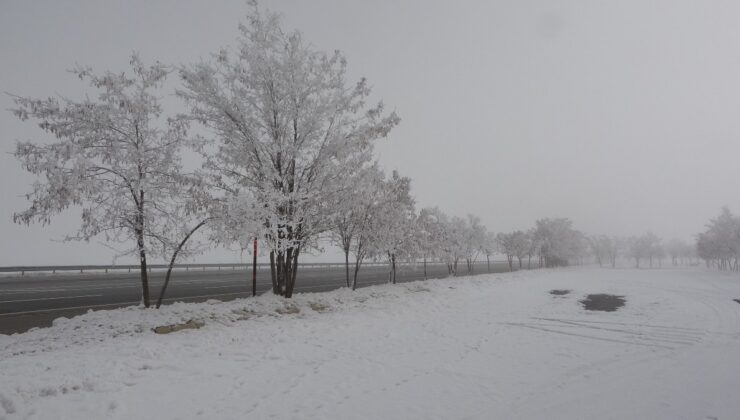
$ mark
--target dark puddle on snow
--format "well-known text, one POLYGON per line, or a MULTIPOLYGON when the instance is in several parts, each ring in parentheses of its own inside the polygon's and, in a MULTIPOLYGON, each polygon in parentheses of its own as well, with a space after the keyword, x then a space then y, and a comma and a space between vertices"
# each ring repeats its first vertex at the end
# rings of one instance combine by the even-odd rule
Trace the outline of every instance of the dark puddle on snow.
POLYGON ((735 302, 740 304, 740 299, 733 299, 734 302, 735 300, 735 302))
POLYGON ((571 290, 565 289, 554 289, 549 291, 550 294, 556 296, 563 296, 568 294, 572 291, 571 290))
POLYGON ((584 309, 592 311, 603 311, 612 312, 625 305, 626 300, 623 296, 604 294, 589 294, 585 299, 578 301, 583 305, 584 309))

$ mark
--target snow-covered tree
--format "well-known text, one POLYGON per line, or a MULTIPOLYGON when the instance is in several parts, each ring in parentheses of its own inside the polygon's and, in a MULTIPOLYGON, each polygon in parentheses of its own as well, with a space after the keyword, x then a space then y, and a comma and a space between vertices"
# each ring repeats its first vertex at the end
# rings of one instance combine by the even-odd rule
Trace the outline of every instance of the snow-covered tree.
POLYGON ((376 164, 358 172, 348 183, 351 187, 345 193, 338 209, 335 213, 333 227, 331 231, 332 240, 344 251, 345 259, 346 285, 356 284, 356 277, 367 250, 366 243, 369 233, 370 223, 379 204, 382 199, 381 195, 384 184, 384 174, 378 168, 376 164), (354 250, 355 258, 355 281, 351 284, 349 269, 349 255, 354 250))
POLYGON ((551 267, 568 265, 570 260, 579 259, 583 254, 586 248, 585 241, 582 234, 572 228, 572 222, 566 218, 556 218, 552 219, 541 219, 536 221, 535 234, 535 239, 541 243, 541 251, 546 267, 551 267))
POLYGON ((89 68, 78 67, 74 72, 97 92, 95 97, 77 101, 64 98, 39 99, 14 97, 15 105, 14 114, 22 120, 34 119, 42 129, 56 137, 52 142, 18 143, 15 154, 25 169, 40 178, 27 196, 31 204, 30 208, 14 215, 14 221, 27 224, 33 222, 49 223, 52 216, 74 206, 81 206, 81 227, 66 240, 88 240, 100 236, 109 242, 131 245, 119 251, 119 255, 135 255, 139 259, 143 304, 149 307, 150 299, 146 257, 170 257, 173 264, 176 257, 194 251, 186 240, 205 218, 203 210, 207 203, 200 178, 184 172, 181 162, 181 150, 190 145, 186 135, 187 122, 181 119, 166 119, 157 94, 170 70, 160 63, 146 67, 135 53, 130 60, 131 72, 105 72, 97 75, 89 68))
POLYGON ((521 243, 520 239, 523 234, 521 231, 517 231, 510 233, 499 233, 497 236, 497 240, 499 251, 506 256, 510 271, 513 271, 513 261, 521 247, 521 243))
POLYGON ((660 238, 651 232, 648 232, 638 237, 631 237, 628 241, 628 255, 635 260, 636 269, 640 267, 640 260, 647 259, 650 261, 650 267, 653 267, 653 259, 662 255, 662 247, 660 238))
POLYGON ((606 263, 611 264, 612 268, 616 268, 616 261, 618 257, 624 241, 620 238, 615 236, 601 235, 596 235, 587 238, 587 240, 591 253, 599 264, 601 266, 606 263))
POLYGON ((647 244, 643 237, 632 236, 627 239, 627 251, 626 256, 635 260, 635 267, 638 268, 640 267, 640 260, 646 257, 648 252, 648 248, 649 244, 647 244))
POLYGON ((447 226, 446 225, 448 218, 438 207, 433 208, 424 208, 420 210, 416 223, 417 229, 418 247, 419 253, 423 260, 424 272, 425 279, 427 276, 427 261, 444 258, 443 245, 445 238, 447 226))
POLYGON ((483 251, 486 257, 487 265, 487 270, 490 274, 491 271, 490 266, 490 257, 494 255, 498 248, 497 236, 494 232, 486 231, 483 247, 483 251))
MULTIPOLYGON (((526 233, 527 237, 528 247, 526 253, 528 260, 528 269, 531 269, 531 263, 533 256, 541 256, 541 240, 537 238, 535 229, 533 228, 526 233)), ((538 266, 542 267, 542 258, 540 257, 538 266)))
POLYGON ((530 237, 524 232, 520 231, 516 231, 514 237, 514 255, 517 257, 519 269, 523 269, 522 261, 528 254, 530 250, 530 237))
POLYGON ((612 268, 616 268, 616 261, 620 254, 624 246, 625 240, 622 238, 615 236, 602 236, 602 245, 608 257, 611 264, 612 268))
POLYGON ((376 208, 370 221, 368 251, 373 256, 377 258, 386 258, 389 264, 389 282, 396 283, 396 271, 398 258, 408 257, 408 250, 413 248, 413 239, 415 226, 414 201, 410 194, 410 178, 402 177, 394 170, 391 178, 386 182, 382 191, 382 198, 376 208))
POLYGON ((710 220, 705 231, 697 236, 696 248, 698 256, 706 261, 707 266, 714 265, 721 270, 730 270, 737 271, 740 267, 738 267, 738 261, 740 258, 740 219, 731 213, 728 207, 723 207, 719 216, 710 220))
POLYGON ((518 230, 507 234, 501 233, 497 236, 497 240, 499 249, 506 257, 509 265, 510 271, 513 271, 513 259, 517 257, 519 270, 523 268, 522 260, 532 251, 532 242, 529 235, 522 231, 518 230))
POLYGON ((478 256, 484 249, 486 237, 486 227, 481 223, 480 218, 472 214, 468 214, 465 220, 466 223, 465 228, 462 233, 462 247, 461 251, 466 261, 467 270, 468 274, 473 274, 474 266, 478 256))
POLYGON ((444 236, 442 243, 442 250, 443 258, 446 263, 448 269, 448 273, 453 276, 457 276, 457 267, 461 257, 464 255, 464 246, 465 234, 467 227, 466 220, 460 217, 454 216, 448 219, 445 224, 444 236))
MULTIPOLYGON (((333 233, 335 240, 345 249, 346 263, 350 252, 354 257, 354 272, 350 285, 354 291, 357 286, 358 274, 366 257, 388 257, 379 250, 380 240, 389 240, 389 233, 385 231, 378 232, 378 228, 388 222, 388 208, 405 199, 411 200, 410 196, 404 196, 404 191, 395 188, 408 187, 409 179, 398 177, 390 181, 386 181, 384 173, 374 166, 364 171, 358 179, 354 190, 350 195, 337 218, 337 223, 333 233)), ((411 232, 415 220, 407 220, 408 224, 400 225, 400 232, 403 236, 403 246, 413 246, 411 232)), ((389 224, 398 226, 395 220, 389 224)))
POLYGON ((666 244, 666 251, 671 258, 672 265, 685 264, 688 259, 692 253, 692 246, 685 241, 681 239, 674 238, 666 244))
POLYGON ((659 266, 662 266, 662 261, 666 254, 665 248, 662 239, 654 235, 653 234, 652 242, 652 246, 650 247, 649 258, 650 267, 652 268, 654 260, 658 259, 659 266))
POLYGON ((216 150, 209 153, 206 168, 210 170, 217 185, 233 196, 247 189, 257 204, 262 221, 260 234, 269 250, 274 293, 291 298, 295 284, 299 254, 314 240, 333 226, 334 214, 347 191, 346 181, 371 162, 373 141, 386 136, 399 121, 395 113, 386 114, 382 103, 368 109, 366 102, 370 94, 370 88, 364 78, 352 86, 346 83, 346 58, 339 52, 330 55, 316 50, 304 40, 300 32, 283 30, 278 14, 264 13, 252 2, 252 11, 246 24, 240 26, 241 35, 236 51, 221 50, 212 61, 183 67, 180 72, 184 85, 179 94, 190 106, 190 118, 203 124, 215 133, 217 143, 216 150))
POLYGON ((601 268, 606 257, 606 251, 603 246, 603 242, 601 240, 601 236, 591 236, 587 238, 590 251, 592 255, 601 268))

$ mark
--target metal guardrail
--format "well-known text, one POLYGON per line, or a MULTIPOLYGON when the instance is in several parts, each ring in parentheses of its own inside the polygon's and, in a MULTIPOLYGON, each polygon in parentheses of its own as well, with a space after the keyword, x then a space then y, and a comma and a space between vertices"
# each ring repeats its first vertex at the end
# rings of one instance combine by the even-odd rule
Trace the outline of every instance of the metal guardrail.
MULTIPOLYGON (((0 267, 0 273, 20 273, 22 276, 29 272, 50 272, 53 274, 60 272, 76 272, 83 273, 86 271, 102 271, 106 273, 110 271, 125 271, 129 272, 141 270, 139 265, 61 265, 57 266, 14 266, 0 267)), ((251 269, 251 264, 247 263, 202 263, 200 264, 191 263, 187 264, 176 264, 173 269, 186 271, 195 270, 207 271, 207 269, 218 270, 226 269, 227 270, 243 270, 251 269)), ((299 263, 299 268, 321 268, 344 267, 344 262, 337 263, 299 263)), ((169 266, 165 264, 148 264, 149 271, 156 270, 166 270, 169 266)), ((387 262, 364 262, 362 266, 384 266, 388 264, 387 262)), ((270 265, 269 263, 257 263, 258 269, 268 269, 270 265)), ((420 266, 424 263, 418 262, 416 263, 396 263, 400 266, 406 266, 411 265, 420 266)), ((434 262, 427 262, 427 265, 444 265, 444 263, 434 262)), ((477 261, 475 265, 486 264, 486 262, 477 261)), ((499 264, 503 261, 491 261, 492 264, 499 264)), ((464 269, 464 263, 458 267, 464 269)))

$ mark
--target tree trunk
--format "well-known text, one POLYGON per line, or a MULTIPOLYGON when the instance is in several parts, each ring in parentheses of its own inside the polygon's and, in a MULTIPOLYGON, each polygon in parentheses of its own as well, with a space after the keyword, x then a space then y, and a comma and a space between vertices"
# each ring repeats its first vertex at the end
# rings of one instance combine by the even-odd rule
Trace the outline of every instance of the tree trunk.
POLYGON ((510 272, 513 272, 513 256, 507 256, 508 263, 510 270, 510 272))
POLYGON ((487 261, 487 270, 489 274, 491 272, 490 267, 490 257, 487 253, 486 257, 487 261))
MULTIPOLYGON (((299 247, 292 250, 292 258, 289 257, 286 275, 287 275, 286 282, 286 289, 285 298, 291 298, 292 296, 296 281, 298 265, 298 259, 300 252, 300 247, 299 247)), ((291 250, 287 251, 290 255, 291 250)))
POLYGON ((393 283, 393 255, 389 251, 388 256, 388 283, 393 283))
POLYGON ((176 259, 179 253, 185 244, 189 239, 196 231, 207 223, 207 220, 203 220, 197 225, 185 236, 176 249, 173 254, 170 261, 166 275, 164 283, 161 290, 156 304, 156 308, 159 309, 162 303, 171 275, 176 259))
POLYGON ((396 265, 395 254, 392 254, 391 258, 392 264, 392 283, 395 284, 396 284, 396 265))
POLYGON ((276 284, 278 292, 277 294, 282 296, 284 293, 285 278, 284 276, 285 270, 284 272, 285 266, 285 255, 282 251, 278 251, 276 257, 276 263, 275 267, 276 275, 276 284))
POLYGON ((256 236, 253 240, 253 250, 252 273, 252 297, 256 296, 256 291, 257 285, 256 287, 257 269, 257 239, 256 236))
POLYGON ((270 253, 270 261, 271 277, 273 289, 273 293, 277 295, 281 294, 280 293, 279 289, 277 287, 277 276, 276 267, 275 252, 271 250, 270 253))
POLYGON ((424 259, 424 279, 426 280, 428 279, 427 274, 427 261, 425 256, 424 259))
POLYGON ((270 256, 271 272, 273 279, 273 293, 289 298, 291 297, 294 289, 297 273, 298 257, 300 253, 300 247, 286 249, 288 251, 271 251, 270 256))
POLYGON ((344 250, 345 254, 345 258, 346 278, 346 287, 350 287, 349 265, 349 249, 347 248, 344 250))
POLYGON ((352 285, 352 291, 356 290, 357 284, 358 273, 362 263, 362 258, 358 256, 356 259, 354 271, 354 275, 352 285))
POLYGON ((146 253, 144 244, 143 231, 138 229, 136 230, 137 242, 137 246, 139 251, 140 261, 140 274, 142 286, 142 300, 145 307, 150 307, 150 300, 148 278, 147 262, 146 257, 146 253))

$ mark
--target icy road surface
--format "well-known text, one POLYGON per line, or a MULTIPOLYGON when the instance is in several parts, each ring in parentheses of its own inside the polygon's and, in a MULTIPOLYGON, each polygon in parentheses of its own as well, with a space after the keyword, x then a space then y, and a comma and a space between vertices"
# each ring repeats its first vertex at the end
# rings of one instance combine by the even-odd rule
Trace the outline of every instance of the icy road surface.
POLYGON ((71 319, 59 319, 52 327, 0 338, 0 419, 247 419, 489 419, 493 418, 554 419, 594 418, 605 419, 740 419, 740 303, 740 275, 694 270, 571 269, 489 275, 370 287, 354 292, 347 290, 299 295, 291 302, 270 296, 221 303, 175 304, 160 311, 131 308, 90 313, 71 319), (625 305, 613 312, 586 311, 579 301, 591 293, 624 296, 625 305), (159 335, 150 328, 192 320, 206 322, 202 328, 159 335), (551 295, 553 289, 570 292, 551 295))

